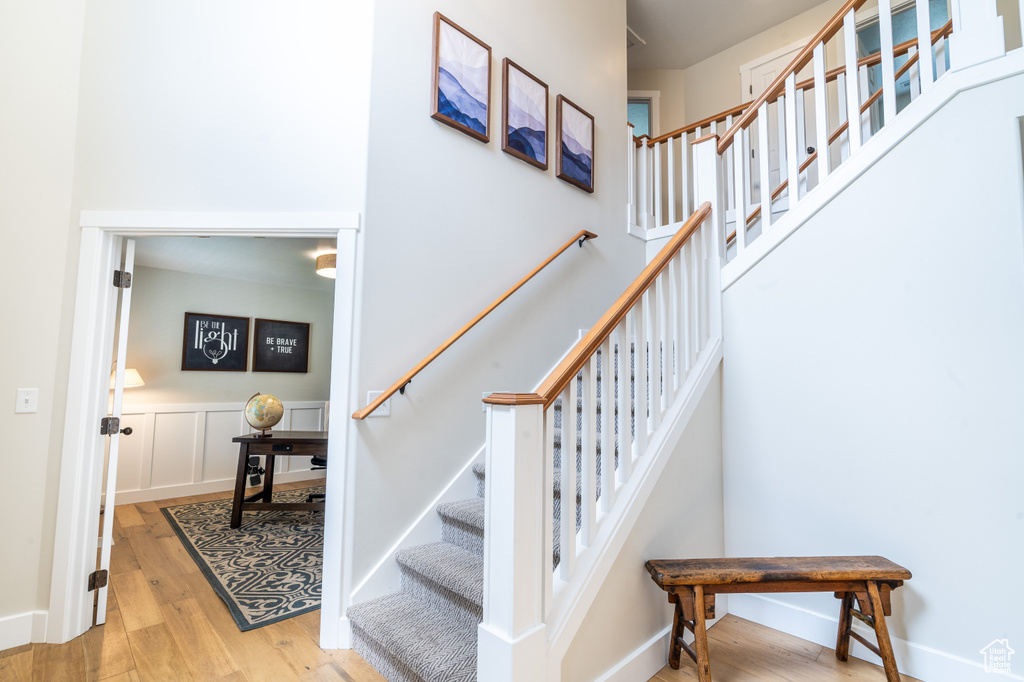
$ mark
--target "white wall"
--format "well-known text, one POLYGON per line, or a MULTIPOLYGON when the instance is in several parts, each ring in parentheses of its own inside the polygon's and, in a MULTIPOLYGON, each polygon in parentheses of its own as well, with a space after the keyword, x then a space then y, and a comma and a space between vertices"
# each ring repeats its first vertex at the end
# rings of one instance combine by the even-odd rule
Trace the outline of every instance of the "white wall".
POLYGON ((581 249, 573 247, 414 380, 404 395, 391 398, 391 416, 358 423, 353 584, 357 584, 485 440, 481 392, 497 390, 530 391, 577 337, 578 329, 589 327, 643 268, 643 243, 627 236, 623 219, 626 202, 625 151, 621 142, 626 122, 626 75, 623 0, 608 2, 526 0, 515 4, 449 0, 433 5, 403 0, 379 0, 375 20, 373 82, 358 394, 384 389, 582 228, 600 235, 581 249), (596 118, 595 192, 590 195, 554 177, 554 163, 544 172, 500 151, 501 61, 506 55, 549 85, 549 134, 553 135, 555 96, 563 94, 596 118), (487 145, 429 118, 432 15, 436 9, 492 47, 491 141, 487 145))
MULTIPOLYGON (((1024 589, 1018 577, 1024 560, 1024 362, 1019 351, 1024 345, 1024 195, 1019 118, 1024 114, 1024 76, 1017 76, 958 95, 725 292, 724 442, 726 551, 728 555, 881 554, 909 568, 915 577, 894 594, 890 627, 901 663, 910 675, 933 682, 983 680, 981 649, 995 638, 1024 643, 1024 589)), ((838 606, 830 594, 731 600, 730 611, 740 615, 762 613, 764 622, 808 637, 827 632, 832 642, 838 606)))
MULTIPOLYGON (((753 99, 749 95, 741 97, 740 66, 793 43, 812 36, 836 13, 843 3, 839 0, 828 1, 685 69, 629 70, 629 89, 643 89, 662 90, 662 130, 666 132, 703 119, 753 99), (666 123, 666 117, 672 121, 678 123, 666 123)), ((826 59, 835 60, 836 51, 831 48, 826 59)))
POLYGON ((668 636, 647 651, 643 646, 672 623, 673 606, 668 603, 666 595, 651 579, 643 565, 647 560, 722 556, 724 545, 722 506, 722 371, 719 367, 711 381, 623 548, 620 552, 563 660, 562 679, 582 682, 599 678, 634 653, 639 654, 615 680, 646 680, 665 666, 668 636))
POLYGON ((5 517, 19 522, 3 524, 0 537, 7 559, 0 565, 0 635, 7 635, 12 627, 27 641, 29 631, 21 626, 32 619, 17 618, 46 604, 38 592, 48 590, 55 500, 44 497, 45 484, 52 472, 53 438, 59 438, 63 421, 62 378, 66 363, 59 360, 62 299, 68 277, 63 270, 72 196, 72 180, 84 1, 61 2, 38 1, 0 4, 0 156, 0 228, 5 243, 0 251, 0 281, 5 292, 3 307, 7 330, 0 342, 0 424, 10 456, 5 457, 4 477, 19 484, 8 489, 1 509, 5 517), (16 388, 39 388, 39 409, 35 414, 13 414, 16 388))
POLYGON ((7 472, 21 483, 6 502, 24 523, 5 527, 0 540, 20 558, 0 567, 0 618, 45 609, 48 602, 79 245, 79 210, 364 211, 372 3, 339 4, 328 0, 301 0, 284 5, 188 0, 172 5, 108 1, 5 3, 0 13, 0 112, 0 223, 4 232, 3 281, 9 296, 4 309, 11 319, 30 325, 25 335, 5 335, 0 388, 11 402, 17 387, 40 387, 40 411, 34 415, 12 415, 9 402, 1 421, 12 448, 22 454, 7 472))
POLYGON ((281 286, 262 286, 252 282, 138 266, 135 271, 128 345, 127 366, 137 368, 147 385, 125 390, 125 402, 130 405, 159 403, 244 402, 256 391, 274 394, 284 401, 329 399, 332 333, 334 294, 281 286), (181 371, 183 324, 185 311, 249 317, 248 372, 181 371), (251 351, 256 317, 310 323, 309 368, 308 373, 252 372, 251 351))

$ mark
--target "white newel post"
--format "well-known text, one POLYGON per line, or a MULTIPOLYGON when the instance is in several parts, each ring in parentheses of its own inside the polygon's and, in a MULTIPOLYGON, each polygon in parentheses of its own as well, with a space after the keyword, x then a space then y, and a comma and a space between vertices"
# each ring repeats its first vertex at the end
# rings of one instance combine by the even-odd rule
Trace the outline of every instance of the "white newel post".
POLYGON ((949 39, 950 68, 954 71, 997 58, 1005 56, 1005 43, 1003 27, 1003 17, 997 14, 996 0, 951 0, 951 10, 953 25, 953 32, 949 39))
POLYGON ((722 336, 721 270, 725 260, 725 199, 719 179, 720 175, 718 164, 725 161, 717 152, 718 136, 713 134, 694 141, 695 207, 710 201, 712 208, 711 215, 702 229, 708 229, 710 237, 708 253, 709 263, 709 335, 713 338, 722 336))
MULTIPOLYGON (((531 682, 543 680, 546 673, 547 640, 543 616, 544 489, 550 494, 552 483, 545 480, 543 437, 543 404, 487 404, 487 434, 485 494, 484 593, 483 619, 478 630, 478 682, 531 682)), ((503 395, 514 400, 523 396, 503 395)))

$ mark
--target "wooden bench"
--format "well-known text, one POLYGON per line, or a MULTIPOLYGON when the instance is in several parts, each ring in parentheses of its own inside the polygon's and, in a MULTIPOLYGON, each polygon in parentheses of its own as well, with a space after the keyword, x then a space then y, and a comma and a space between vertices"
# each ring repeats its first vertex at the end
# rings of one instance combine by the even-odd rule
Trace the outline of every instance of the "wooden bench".
POLYGON ((669 664, 673 669, 679 669, 680 655, 683 650, 695 661, 699 682, 711 682, 705 620, 715 618, 715 594, 744 593, 833 592, 841 601, 836 656, 841 661, 848 661, 851 636, 881 657, 888 682, 901 682, 884 618, 891 615, 890 592, 912 576, 908 570, 882 557, 874 556, 836 557, 734 558, 647 561, 646 567, 656 584, 668 593, 669 602, 675 604, 669 664), (877 647, 851 629, 854 616, 875 630, 877 647), (683 641, 683 628, 693 631, 695 640, 692 648, 683 641))

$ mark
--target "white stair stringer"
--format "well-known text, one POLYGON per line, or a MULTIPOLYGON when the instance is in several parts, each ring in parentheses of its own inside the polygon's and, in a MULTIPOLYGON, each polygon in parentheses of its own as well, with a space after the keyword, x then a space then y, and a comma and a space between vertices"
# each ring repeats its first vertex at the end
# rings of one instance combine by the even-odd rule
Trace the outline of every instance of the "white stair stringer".
POLYGON ((618 490, 613 508, 602 520, 593 545, 578 557, 573 580, 568 583, 555 578, 553 603, 546 621, 548 641, 546 682, 560 682, 563 659, 610 570, 646 503, 722 360, 723 354, 721 337, 712 337, 698 357, 697 361, 674 403, 666 411, 659 429, 652 435, 646 451, 635 460, 633 474, 618 490))

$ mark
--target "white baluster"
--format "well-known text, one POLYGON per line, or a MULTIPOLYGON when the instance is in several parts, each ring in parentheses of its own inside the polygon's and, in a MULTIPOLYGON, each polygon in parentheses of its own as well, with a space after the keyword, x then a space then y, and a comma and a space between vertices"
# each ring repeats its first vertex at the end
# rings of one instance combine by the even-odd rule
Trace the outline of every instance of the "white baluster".
POLYGON ((635 401, 634 424, 635 433, 634 444, 634 457, 640 457, 645 453, 648 442, 648 401, 650 388, 649 361, 649 319, 647 303, 648 294, 644 293, 638 303, 633 307, 636 341, 635 360, 636 364, 635 377, 635 401))
POLYGON ((743 179, 744 193, 744 198, 742 215, 744 227, 746 224, 746 218, 753 209, 753 184, 752 175, 753 165, 751 160, 753 157, 753 147, 752 136, 753 132, 750 126, 742 131, 745 171, 743 179))
POLYGON ((674 224, 676 220, 676 197, 675 174, 676 158, 674 146, 675 138, 670 138, 666 141, 667 149, 667 153, 668 211, 668 224, 674 224))
POLYGON ((844 18, 844 38, 846 101, 846 116, 849 123, 848 128, 849 151, 850 155, 854 154, 862 144, 862 140, 860 124, 860 104, 858 84, 859 83, 856 46, 857 44, 856 31, 855 10, 850 10, 844 18))
POLYGON ((933 82, 933 56, 931 45, 930 9, 928 0, 916 0, 917 29, 918 41, 920 91, 925 92, 933 82))
POLYGON ((656 394, 658 398, 655 422, 655 429, 660 424, 662 415, 668 407, 672 382, 672 359, 669 334, 670 324, 669 306, 670 302, 670 294, 669 273, 664 269, 657 279, 657 320, 658 330, 657 337, 659 346, 656 355, 659 360, 658 373, 658 390, 656 394))
POLYGON ((617 482, 622 483, 628 481, 632 471, 632 450, 631 421, 632 401, 631 392, 633 384, 631 377, 631 356, 630 347, 632 342, 630 318, 628 314, 626 318, 621 321, 616 330, 616 338, 618 345, 618 367, 617 371, 618 383, 616 394, 617 413, 614 417, 617 421, 618 465, 616 472, 617 482))
POLYGON ((574 571, 577 551, 576 542, 575 494, 577 486, 576 451, 577 430, 576 413, 577 381, 574 376, 569 385, 562 393, 561 455, 560 459, 561 487, 560 555, 559 572, 560 578, 565 581, 570 581, 574 571))
POLYGON ((601 511, 609 513, 614 502, 616 476, 614 447, 615 449, 614 376, 614 340, 611 334, 602 345, 601 392, 601 431, 599 435, 601 450, 601 511))
MULTIPOLYGON (((845 83, 845 73, 839 73, 836 80, 837 84, 837 112, 838 114, 837 125, 840 126, 847 122, 848 110, 846 103, 847 89, 845 83)), ((838 139, 839 145, 839 164, 842 164, 849 156, 848 130, 849 126, 847 126, 847 131, 841 134, 838 139)))
POLYGON ((883 117, 884 125, 888 125, 897 114, 896 108, 894 68, 894 47, 892 25, 891 0, 879 0, 878 6, 879 16, 880 46, 883 111, 883 117))
MULTIPOLYGON (((794 208, 799 200, 799 175, 800 151, 798 135, 798 125, 797 106, 798 94, 795 87, 795 73, 790 73, 785 80, 785 99, 786 153, 788 188, 788 204, 790 210, 794 208)), ((803 100, 802 91, 799 95, 799 99, 803 100)))
POLYGON ((684 375, 683 373, 683 384, 692 366, 691 355, 690 321, 692 316, 692 307, 690 278, 687 255, 688 251, 688 244, 684 244, 677 256, 679 263, 679 279, 680 299, 681 303, 679 325, 679 334, 681 354, 681 359, 684 375))
POLYGON ((744 200, 745 186, 744 178, 745 174, 745 151, 743 147, 743 135, 741 130, 733 137, 731 151, 733 158, 734 179, 733 186, 735 193, 734 203, 736 256, 742 255, 746 247, 745 210, 745 204, 744 200))
POLYGON ((777 100, 776 107, 777 131, 777 135, 779 155, 779 186, 788 178, 787 150, 786 119, 786 98, 785 94, 780 94, 777 100))
POLYGON ((651 227, 647 216, 649 212, 651 191, 648 159, 649 151, 645 144, 638 148, 637 177, 638 188, 637 199, 638 203, 637 210, 638 211, 637 220, 638 227, 645 230, 651 227))
MULTIPOLYGON (((799 90, 796 96, 797 147, 799 151, 799 156, 798 161, 803 162, 809 154, 807 151, 808 146, 807 141, 806 116, 806 90, 799 90)), ((806 194, 809 182, 809 173, 805 173, 802 178, 798 178, 798 193, 802 195, 806 194)))
POLYGON ((814 67, 815 124, 817 141, 817 154, 818 184, 822 183, 827 177, 830 171, 828 142, 827 109, 827 87, 825 79, 825 68, 824 43, 820 42, 815 46, 813 53, 814 67))
POLYGON ((665 326, 668 339, 668 345, 666 351, 668 369, 666 373, 671 379, 671 383, 666 379, 666 393, 669 393, 669 386, 671 386, 671 395, 673 399, 683 382, 683 374, 681 352, 681 338, 679 334, 679 322, 681 307, 681 302, 679 296, 679 263, 677 254, 669 262, 667 269, 667 307, 668 315, 665 326))
POLYGON ((597 388, 596 380, 598 359, 596 352, 582 369, 582 416, 581 449, 581 522, 580 543, 582 547, 591 547, 596 531, 596 503, 597 481, 596 454, 597 433, 596 428, 597 406, 596 394, 597 388))
MULTIPOLYGON (((934 50, 936 78, 941 77, 946 71, 946 57, 948 46, 948 39, 943 38, 936 43, 934 50)), ((1024 7, 1022 7, 1022 17, 1024 17, 1024 7)), ((1024 26, 1021 31, 1024 32, 1024 26)))
MULTIPOLYGON (((860 115, 862 126, 862 141, 866 141, 873 136, 871 113, 871 106, 860 115)), ((865 99, 870 92, 869 67, 865 66, 858 69, 858 77, 861 92, 865 93, 865 99)))
POLYGON ((553 574, 554 570, 552 553, 549 549, 554 547, 555 541, 553 523, 554 514, 553 495, 554 469, 554 439, 555 433, 554 418, 555 412, 552 405, 544 411, 544 443, 542 491, 543 509, 541 520, 543 529, 541 556, 543 560, 543 597, 545 622, 551 612, 553 601, 553 574))
POLYGON ((662 176, 662 153, 663 143, 659 143, 654 146, 654 204, 655 226, 660 228, 663 224, 663 199, 662 176))
MULTIPOLYGON (((658 346, 658 329, 657 282, 643 294, 641 301, 645 323, 645 334, 646 342, 645 346, 648 390, 647 397, 646 440, 656 430, 658 421, 658 406, 660 402, 658 346)), ((643 450, 646 452, 647 441, 643 450)))
POLYGON ((687 244, 689 261, 688 268, 690 276, 691 316, 688 332, 690 337, 691 358, 690 362, 693 367, 701 348, 699 333, 701 311, 700 290, 700 251, 695 239, 689 239, 687 244))
MULTIPOLYGON (((909 85, 910 96, 911 102, 921 94, 921 79, 920 81, 921 67, 919 59, 911 65, 907 73, 909 85)), ((916 47, 909 47, 907 54, 908 60, 913 58, 919 51, 916 47)))
POLYGON ((759 108, 757 120, 758 129, 759 173, 761 218, 761 233, 764 234, 771 225, 771 195, 769 157, 768 112, 768 105, 765 101, 759 108))
MULTIPOLYGON (((734 168, 734 156, 731 152, 731 150, 727 150, 724 156, 726 195, 726 204, 725 209, 728 210, 729 206, 734 206, 736 193, 735 195, 734 181, 735 179, 733 168, 734 168)), ((724 125, 727 132, 732 126, 733 117, 730 115, 726 117, 724 125)), ((694 201, 694 210, 698 204, 694 201)), ((690 213, 694 212, 691 209, 690 213)))
POLYGON ((681 137, 680 158, 679 171, 681 186, 681 192, 680 196, 681 204, 681 217, 684 221, 692 211, 690 207, 690 199, 691 195, 688 151, 688 134, 684 133, 681 137))

